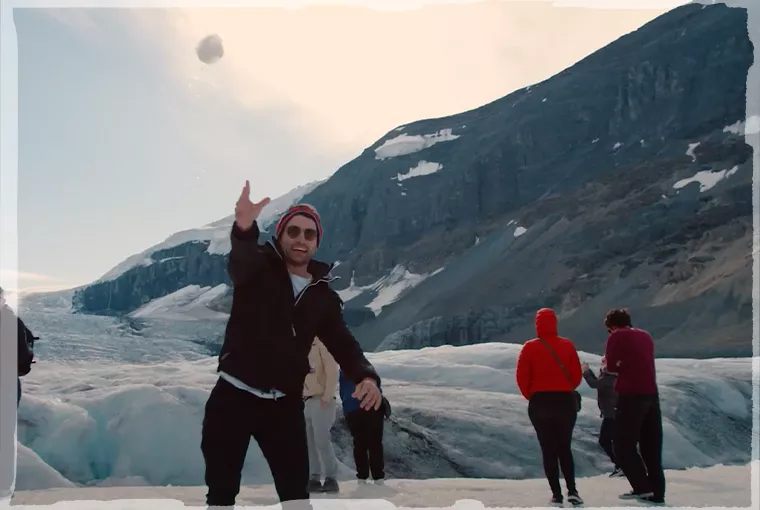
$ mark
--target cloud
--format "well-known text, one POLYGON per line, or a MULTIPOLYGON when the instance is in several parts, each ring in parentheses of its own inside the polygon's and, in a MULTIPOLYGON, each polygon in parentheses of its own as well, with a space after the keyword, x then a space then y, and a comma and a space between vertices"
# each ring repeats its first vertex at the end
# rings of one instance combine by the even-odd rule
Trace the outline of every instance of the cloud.
POLYGON ((55 281, 60 279, 53 276, 37 273, 13 270, 13 269, 0 268, 0 279, 13 279, 37 281, 55 281))
POLYGON ((39 292, 51 292, 70 289, 80 286, 67 281, 62 278, 44 274, 0 268, 0 285, 3 289, 7 298, 16 294, 21 295, 39 292))
MULTIPOLYGON (((197 108, 209 110, 218 101, 234 101, 241 110, 261 117, 314 151, 352 156, 395 127, 417 119, 446 116, 478 107, 525 86, 545 79, 683 1, 655 0, 648 10, 632 8, 613 10, 553 7, 553 1, 537 0, 531 2, 424 0, 370 0, 350 1, 279 0, 275 2, 252 2, 276 7, 106 10, 110 19, 117 15, 125 31, 175 78, 183 93, 196 100, 197 108), (224 42, 225 56, 210 66, 200 62, 194 50, 199 41, 210 34, 219 34, 224 42)), ((69 9, 53 13, 55 18, 89 35, 102 31, 102 11, 69 9)), ((198 137, 188 129, 188 137, 198 137)))
POLYGON ((22 296, 30 294, 41 293, 54 292, 73 289, 82 286, 80 285, 72 284, 67 284, 47 285, 29 286, 25 286, 18 289, 15 289, 15 293, 22 296))
POLYGON ((473 2, 463 5, 438 2, 416 10, 380 11, 360 7, 312 5, 298 9, 270 8, 217 8, 169 11, 170 29, 162 33, 167 48, 174 49, 173 70, 189 79, 213 86, 219 93, 233 97, 243 106, 254 110, 273 104, 287 104, 300 114, 300 123, 307 136, 327 147, 359 149, 367 146, 398 125, 419 119, 444 116, 475 108, 529 84, 544 80, 612 41, 656 17, 662 10, 596 10, 552 7, 551 3, 473 2), (200 39, 212 33, 220 34, 225 46, 225 57, 214 65, 200 66, 193 50, 200 39), (503 51, 519 45, 519 52, 503 51))

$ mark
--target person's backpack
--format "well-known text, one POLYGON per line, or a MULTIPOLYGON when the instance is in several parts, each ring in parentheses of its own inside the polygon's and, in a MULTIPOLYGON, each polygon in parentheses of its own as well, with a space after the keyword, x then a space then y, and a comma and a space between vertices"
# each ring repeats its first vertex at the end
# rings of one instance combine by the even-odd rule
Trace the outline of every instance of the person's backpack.
POLYGON ((18 376, 21 377, 26 375, 31 372, 31 367, 34 362, 33 343, 37 339, 19 318, 18 323, 18 376))
POLYGON ((390 417, 392 413, 391 406, 388 400, 385 396, 382 396, 382 400, 381 409, 383 411, 384 417, 386 420, 390 417))

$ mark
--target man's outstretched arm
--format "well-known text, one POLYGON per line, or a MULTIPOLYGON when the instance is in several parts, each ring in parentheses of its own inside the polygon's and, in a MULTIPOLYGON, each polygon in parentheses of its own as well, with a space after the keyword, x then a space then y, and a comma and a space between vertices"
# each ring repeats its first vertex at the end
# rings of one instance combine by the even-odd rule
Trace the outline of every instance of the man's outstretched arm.
POLYGON ((250 282, 256 272, 261 266, 263 258, 258 241, 260 233, 257 223, 255 221, 249 230, 244 231, 234 222, 230 235, 231 247, 228 260, 228 273, 233 285, 243 285, 250 282))
POLYGON ((235 218, 230 235, 231 247, 228 263, 228 273, 234 285, 242 285, 250 282, 261 264, 263 257, 260 251, 258 240, 260 233, 257 220, 263 208, 270 202, 268 197, 257 203, 250 202, 250 184, 247 180, 235 207, 235 218))

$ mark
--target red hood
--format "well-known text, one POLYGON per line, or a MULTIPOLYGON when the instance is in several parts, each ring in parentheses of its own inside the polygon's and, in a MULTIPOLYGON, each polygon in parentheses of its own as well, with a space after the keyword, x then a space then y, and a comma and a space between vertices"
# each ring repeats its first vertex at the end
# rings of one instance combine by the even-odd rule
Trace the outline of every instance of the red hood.
POLYGON ((535 321, 536 331, 538 336, 544 338, 552 338, 558 336, 558 321, 555 312, 551 309, 545 308, 540 310, 536 314, 535 321))

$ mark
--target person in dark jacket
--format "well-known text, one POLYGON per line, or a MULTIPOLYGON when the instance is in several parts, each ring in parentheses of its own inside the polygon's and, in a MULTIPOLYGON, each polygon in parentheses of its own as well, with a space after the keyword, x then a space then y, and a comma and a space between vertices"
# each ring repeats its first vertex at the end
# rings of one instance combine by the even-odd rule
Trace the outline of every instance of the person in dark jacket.
POLYGON ((632 491, 621 495, 621 499, 637 499, 644 502, 664 504, 665 481, 662 459, 663 433, 662 419, 656 374, 653 338, 649 333, 641 329, 633 327, 630 315, 626 309, 613 309, 606 314, 605 325, 609 333, 605 350, 608 369, 617 373, 615 388, 618 395, 616 410, 614 449, 616 459, 632 487, 632 491))
POLYGON ((306 375, 310 369, 308 357, 314 337, 319 338, 355 387, 354 394, 363 409, 377 409, 381 404, 380 379, 344 322, 342 300, 329 286, 332 266, 312 258, 322 238, 322 228, 319 216, 313 207, 301 204, 288 208, 276 225, 273 238, 264 245, 258 243, 260 231, 256 220, 269 198, 253 204, 250 199, 250 185, 247 180, 235 208, 235 220, 231 230, 228 272, 233 284, 232 306, 217 367, 219 377, 206 403, 202 427, 201 449, 205 460, 206 503, 210 506, 233 506, 240 489, 241 473, 251 436, 256 440, 270 468, 278 496, 284 508, 310 508, 308 498, 309 462, 302 392, 306 375))
POLYGON ((610 459, 614 466, 614 470, 610 475, 610 477, 624 476, 616 461, 613 448, 613 441, 615 429, 615 414, 617 395, 614 389, 614 385, 616 374, 609 372, 606 366, 606 359, 603 357, 598 377, 591 371, 588 364, 582 363, 583 376, 589 386, 597 390, 597 401, 602 419, 598 442, 610 459))
MULTIPOLYGON (((390 415, 390 406, 383 396, 383 405, 381 409, 362 410, 359 401, 353 397, 354 385, 344 374, 341 369, 339 376, 339 390, 342 402, 343 412, 353 440, 353 453, 356 469, 356 477, 360 483, 366 483, 371 473, 374 484, 383 484, 385 479, 383 438, 384 420, 390 415)), ((378 386, 382 393, 382 388, 378 386)))
POLYGON ((34 354, 33 349, 34 341, 38 339, 25 324, 13 311, 7 304, 4 293, 4 289, 0 288, 0 321, 8 320, 17 322, 17 361, 18 365, 17 380, 17 407, 20 403, 20 399, 22 390, 20 378, 31 372, 31 366, 34 362, 34 354))

